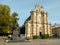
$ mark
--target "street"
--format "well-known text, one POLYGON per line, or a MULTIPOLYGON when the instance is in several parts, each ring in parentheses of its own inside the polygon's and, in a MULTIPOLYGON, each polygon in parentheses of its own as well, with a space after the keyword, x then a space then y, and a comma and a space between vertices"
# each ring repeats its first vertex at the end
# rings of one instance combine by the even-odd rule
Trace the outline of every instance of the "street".
POLYGON ((60 39, 36 39, 32 40, 29 42, 18 42, 12 43, 14 42, 10 43, 6 43, 2 38, 1 36, 0 38, 0 45, 60 45, 60 39))

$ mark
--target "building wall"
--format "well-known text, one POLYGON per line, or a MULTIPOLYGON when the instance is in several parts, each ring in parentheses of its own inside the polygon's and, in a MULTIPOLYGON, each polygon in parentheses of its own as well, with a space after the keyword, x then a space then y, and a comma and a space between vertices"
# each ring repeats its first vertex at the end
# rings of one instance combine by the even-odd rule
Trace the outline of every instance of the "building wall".
POLYGON ((57 37, 60 37, 60 26, 56 26, 58 27, 53 27, 52 30, 52 34, 57 37))
POLYGON ((44 25, 45 29, 44 27, 45 31, 45 34, 48 34, 48 22, 47 13, 44 13, 44 25))
POLYGON ((56 30, 55 26, 54 29, 52 26, 52 32, 53 36, 57 33, 56 30))
POLYGON ((47 34, 51 35, 50 32, 51 34, 50 29, 51 31, 50 27, 52 26, 48 25, 48 19, 47 12, 46 14, 41 6, 35 6, 35 9, 30 12, 31 19, 27 22, 25 23, 28 25, 25 26, 26 30, 26 35, 27 37, 31 37, 35 35, 40 35, 40 31, 42 34, 47 34))
POLYGON ((49 36, 52 36, 52 29, 51 24, 48 24, 48 32, 49 36))
POLYGON ((59 28, 58 27, 56 31, 57 33, 57 37, 60 37, 60 27, 59 28))
POLYGON ((26 35, 25 33, 26 39, 27 37, 32 38, 32 31, 31 22, 29 20, 25 25, 25 31, 26 35))

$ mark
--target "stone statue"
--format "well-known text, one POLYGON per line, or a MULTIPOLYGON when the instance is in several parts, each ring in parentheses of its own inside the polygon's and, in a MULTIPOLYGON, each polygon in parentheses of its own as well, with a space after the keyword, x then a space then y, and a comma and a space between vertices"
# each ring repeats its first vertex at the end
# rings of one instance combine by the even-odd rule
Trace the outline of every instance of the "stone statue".
POLYGON ((15 21, 14 26, 14 28, 12 32, 12 40, 17 41, 18 41, 20 37, 19 34, 20 34, 19 31, 20 31, 19 28, 17 21, 15 21))
POLYGON ((16 20, 13 25, 14 25, 12 31, 12 35, 7 35, 10 36, 10 40, 5 40, 8 42, 16 42, 20 40, 20 35, 19 37, 20 33, 20 29, 18 24, 16 20))
POLYGON ((6 42, 14 42, 25 41, 25 36, 22 35, 24 34, 20 34, 20 29, 18 25, 17 21, 15 21, 13 30, 12 31, 12 35, 10 36, 11 38, 11 40, 6 40, 6 42))

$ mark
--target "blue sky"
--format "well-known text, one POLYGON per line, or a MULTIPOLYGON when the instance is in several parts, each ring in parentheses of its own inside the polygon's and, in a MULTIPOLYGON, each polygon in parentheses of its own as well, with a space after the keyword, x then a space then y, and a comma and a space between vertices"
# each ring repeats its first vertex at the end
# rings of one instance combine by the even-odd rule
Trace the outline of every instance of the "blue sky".
POLYGON ((13 12, 17 12, 18 14, 19 21, 18 22, 20 26, 23 25, 24 22, 27 18, 28 16, 29 18, 30 12, 33 8, 34 9, 36 4, 42 5, 43 6, 45 11, 48 12, 48 21, 52 23, 52 24, 55 23, 60 23, 60 0, 0 0, 0 4, 5 4, 10 6, 11 10, 11 15, 13 12))

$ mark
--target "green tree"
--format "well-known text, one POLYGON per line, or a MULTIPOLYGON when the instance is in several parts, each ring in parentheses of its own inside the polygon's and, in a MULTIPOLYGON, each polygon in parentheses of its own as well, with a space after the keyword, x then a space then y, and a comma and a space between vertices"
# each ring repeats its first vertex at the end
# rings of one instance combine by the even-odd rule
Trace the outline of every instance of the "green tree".
POLYGON ((14 28, 14 23, 17 22, 18 22, 19 18, 17 18, 18 14, 19 13, 13 12, 11 16, 12 18, 12 23, 14 28))
POLYGON ((0 31, 5 32, 3 33, 8 33, 3 31, 6 31, 6 28, 9 30, 7 27, 11 28, 12 27, 11 23, 12 25, 12 17, 10 15, 10 10, 9 6, 5 5, 0 5, 0 31))
POLYGON ((14 14, 13 12, 11 16, 10 13, 10 7, 7 5, 0 5, 0 32, 7 33, 11 33, 12 30, 14 26, 13 24, 14 24, 16 20, 17 23, 18 20, 17 15, 18 17, 18 13, 14 12, 14 14))
POLYGON ((18 17, 17 19, 18 13, 14 12, 13 12, 12 15, 13 22, 20 20, 19 19, 18 17))
POLYGON ((10 7, 7 5, 0 5, 0 15, 10 15, 10 7))

